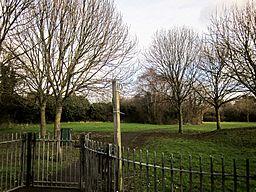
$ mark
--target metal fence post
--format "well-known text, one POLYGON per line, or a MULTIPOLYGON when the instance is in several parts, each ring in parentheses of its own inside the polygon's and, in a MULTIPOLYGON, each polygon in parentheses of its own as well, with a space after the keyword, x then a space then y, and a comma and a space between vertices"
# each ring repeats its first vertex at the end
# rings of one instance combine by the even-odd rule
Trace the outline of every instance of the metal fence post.
POLYGON ((85 136, 86 135, 82 134, 80 136, 80 190, 82 191, 84 190, 84 186, 83 184, 85 180, 84 176, 85 172, 84 173, 85 159, 85 147, 84 149, 85 141, 85 136))
POLYGON ((26 187, 29 187, 31 184, 32 179, 31 170, 31 165, 32 155, 31 150, 32 152, 31 148, 32 140, 32 133, 28 133, 27 136, 28 134, 27 139, 27 168, 26 183, 26 187))
POLYGON ((26 148, 26 144, 27 136, 28 135, 24 134, 22 136, 22 142, 21 157, 21 172, 20 177, 21 175, 20 184, 21 185, 23 185, 24 181, 25 168, 25 164, 26 148))
POLYGON ((107 175, 108 179, 108 191, 112 191, 112 173, 113 175, 112 170, 112 159, 113 145, 111 144, 106 145, 108 146, 107 148, 108 152, 107 150, 108 156, 108 161, 107 159, 108 163, 108 177, 107 175))
POLYGON ((32 142, 31 140, 32 151, 31 149, 32 153, 32 157, 31 155, 32 160, 31 171, 32 171, 31 176, 32 181, 31 179, 32 185, 33 187, 34 183, 34 175, 35 177, 34 172, 35 164, 36 150, 35 152, 36 148, 36 133, 33 133, 32 142))

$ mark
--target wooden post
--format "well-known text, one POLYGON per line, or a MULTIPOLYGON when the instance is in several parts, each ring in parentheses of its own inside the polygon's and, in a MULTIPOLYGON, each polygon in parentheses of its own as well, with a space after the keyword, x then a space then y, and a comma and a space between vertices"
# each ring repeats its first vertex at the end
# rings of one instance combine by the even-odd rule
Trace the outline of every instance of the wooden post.
POLYGON ((118 191, 122 191, 122 162, 121 158, 122 156, 121 151, 122 153, 121 142, 121 137, 120 118, 120 88, 118 83, 117 80, 113 80, 112 83, 113 104, 113 108, 114 126, 114 143, 117 149, 116 152, 119 154, 116 154, 119 160, 117 161, 118 175, 118 181, 117 188, 118 186, 118 191))

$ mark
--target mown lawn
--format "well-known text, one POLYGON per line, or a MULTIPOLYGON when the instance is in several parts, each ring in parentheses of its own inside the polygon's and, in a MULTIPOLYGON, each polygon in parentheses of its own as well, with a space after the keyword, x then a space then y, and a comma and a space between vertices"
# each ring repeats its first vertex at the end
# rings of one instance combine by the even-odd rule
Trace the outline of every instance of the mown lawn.
MULTIPOLYGON (((72 128, 74 133, 87 132, 113 132, 113 123, 111 122, 63 122, 61 125, 62 128, 72 128)), ((128 123, 121 123, 121 128, 122 132, 134 132, 149 131, 156 130, 160 131, 177 132, 178 130, 178 125, 158 125, 148 124, 128 123)), ((0 133, 29 132, 39 132, 39 125, 33 124, 13 124, 6 126, 2 126, 0 129, 0 133)), ((194 125, 188 124, 184 125, 184 132, 191 132, 198 133, 214 131, 215 129, 215 122, 206 122, 201 125, 194 125)), ((222 129, 238 128, 245 127, 256 127, 256 122, 249 123, 245 122, 222 122, 222 129)), ((51 133, 53 132, 53 124, 47 124, 47 131, 51 133)))
MULTIPOLYGON (((184 126, 184 135, 177 134, 178 129, 178 125, 158 125, 146 124, 126 123, 122 123, 121 127, 123 135, 124 145, 128 145, 133 141, 131 147, 146 149, 150 151, 157 151, 160 155, 163 151, 168 156, 173 155, 178 156, 182 155, 187 157, 190 155, 198 157, 201 156, 207 159, 211 156, 217 159, 224 157, 230 158, 230 162, 234 158, 239 160, 248 158, 256 160, 256 129, 247 129, 251 127, 256 127, 256 123, 234 122, 222 122, 222 130, 216 132, 215 123, 213 122, 206 122, 201 125, 190 125, 188 124, 184 126)), ((74 134, 78 134, 82 132, 91 132, 101 134, 100 140, 105 134, 109 138, 108 142, 112 142, 113 132, 113 123, 109 122, 73 122, 71 123, 62 123, 62 128, 72 128, 74 134)), ((0 134, 22 132, 39 132, 39 125, 13 125, 8 128, 0 128, 0 134)), ((53 124, 47 124, 47 131, 51 133, 53 132, 53 124)))
MULTIPOLYGON (((222 122, 222 130, 216 132, 215 123, 213 122, 206 122, 201 125, 192 125, 188 124, 184 126, 184 134, 177 134, 178 129, 178 125, 158 125, 146 124, 126 123, 122 123, 121 127, 123 135, 124 145, 129 145, 133 140, 131 147, 146 149, 150 151, 157 151, 160 155, 163 151, 168 157, 172 154, 179 157, 180 155, 188 157, 190 155, 198 157, 201 156, 207 159, 211 156, 217 159, 224 157, 230 158, 230 162, 234 158, 239 160, 248 158, 251 159, 256 159, 256 123, 236 122, 222 122), (255 129, 247 129, 251 127, 255 127, 255 129)), ((71 123, 62 123, 62 128, 72 128, 74 134, 78 134, 82 132, 88 133, 89 132, 100 134, 99 140, 105 136, 107 137, 107 142, 111 142, 113 135, 113 122, 73 122, 71 123)), ((39 125, 14 125, 14 124, 8 128, 0 128, 0 134, 8 133, 23 132, 39 132, 39 125)), ((51 133, 53 132, 53 124, 47 124, 47 131, 51 133)))

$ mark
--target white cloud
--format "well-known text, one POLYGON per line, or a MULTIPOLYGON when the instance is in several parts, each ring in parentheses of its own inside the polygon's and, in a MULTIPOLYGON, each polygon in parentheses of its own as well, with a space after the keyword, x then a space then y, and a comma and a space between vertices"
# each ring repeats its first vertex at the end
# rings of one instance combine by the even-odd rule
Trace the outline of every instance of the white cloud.
POLYGON ((211 13, 218 7, 225 5, 229 5, 236 2, 240 5, 244 4, 247 1, 243 0, 116 0, 117 7, 121 12, 123 16, 124 21, 130 26, 131 32, 136 34, 141 45, 144 46, 148 46, 151 41, 152 36, 156 30, 164 28, 168 29, 174 26, 184 26, 182 25, 190 26, 194 28, 200 32, 206 30, 209 18, 211 13))

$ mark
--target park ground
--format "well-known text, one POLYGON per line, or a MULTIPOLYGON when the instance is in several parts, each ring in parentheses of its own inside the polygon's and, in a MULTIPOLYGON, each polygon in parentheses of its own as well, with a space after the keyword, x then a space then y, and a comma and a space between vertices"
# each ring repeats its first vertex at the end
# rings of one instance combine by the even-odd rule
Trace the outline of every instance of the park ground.
MULTIPOLYGON (((126 147, 137 149, 147 149, 151 151, 163 152, 168 154, 200 156, 206 157, 215 156, 219 158, 224 157, 239 159, 243 158, 256 159, 256 123, 236 122, 222 122, 222 130, 216 130, 215 123, 213 122, 206 122, 200 125, 194 125, 188 124, 184 125, 184 130, 183 134, 178 134, 178 125, 161 125, 145 124, 125 123, 121 123, 122 137, 122 145, 126 147)), ((62 123, 62 128, 72 128, 72 132, 73 138, 78 139, 80 133, 90 133, 92 139, 102 142, 111 143, 113 142, 113 122, 68 122, 66 123, 62 123)), ((9 125, 9 127, 0 129, 0 133, 33 132, 39 132, 39 126, 37 125, 21 124, 23 125, 9 125)), ((47 130, 49 133, 53 133, 53 124, 47 124, 47 130)))
MULTIPOLYGON (((144 160, 147 149, 149 156, 149 163, 153 163, 155 154, 157 157, 157 162, 161 163, 161 156, 164 152, 165 161, 170 163, 170 159, 173 159, 174 167, 178 167, 182 157, 183 165, 184 170, 189 168, 189 161, 192 156, 192 164, 194 168, 198 168, 199 160, 203 159, 203 166, 205 170, 210 170, 210 159, 213 160, 215 171, 221 171, 222 169, 221 165, 225 160, 225 171, 229 173, 233 171, 233 163, 236 159, 238 173, 243 175, 245 172, 245 163, 248 158, 250 161, 250 168, 252 176, 256 178, 256 123, 228 122, 222 122, 222 130, 216 130, 215 123, 210 122, 206 122, 201 125, 193 125, 189 124, 185 125, 183 134, 178 134, 178 125, 163 125, 141 124, 123 123, 121 124, 122 134, 122 145, 127 148, 134 149, 136 152, 137 161, 141 152, 142 156, 144 160)), ((94 140, 106 143, 113 143, 113 123, 109 122, 76 122, 74 123, 62 123, 62 128, 72 128, 72 135, 73 139, 79 139, 79 135, 83 133, 90 134, 90 138, 94 140)), ((39 132, 39 125, 12 125, 7 128, 0 129, 0 134, 14 133, 19 132, 39 132)), ((54 125, 50 124, 46 126, 48 131, 52 135, 54 125)), ((124 156, 127 156, 127 149, 124 150, 124 156)))

